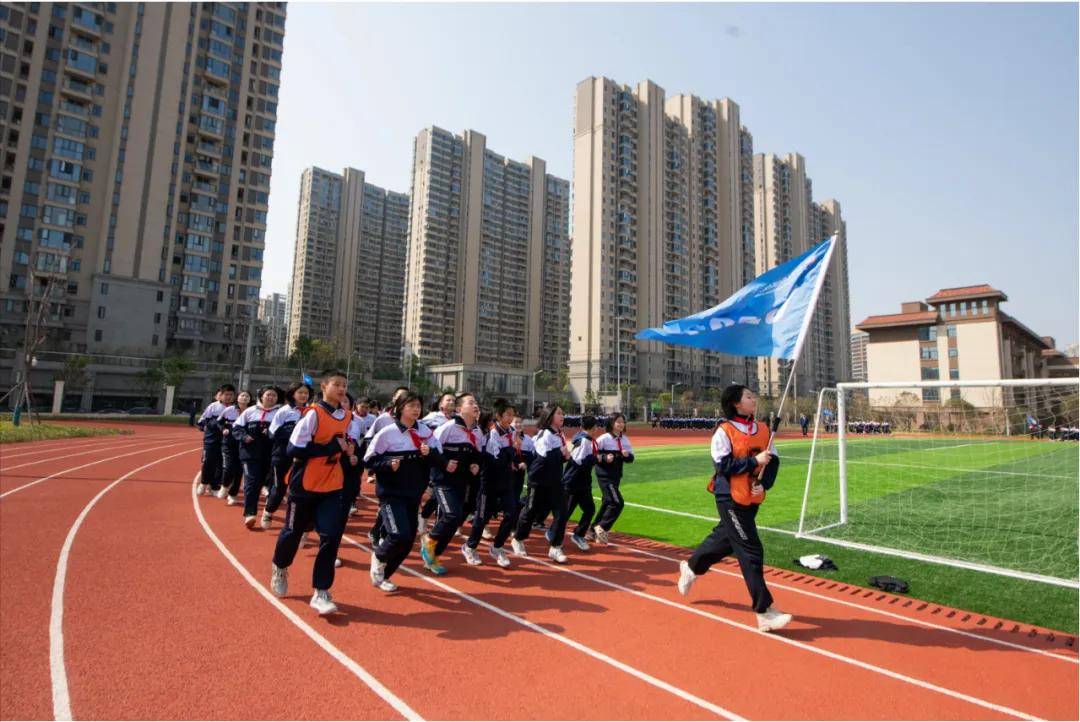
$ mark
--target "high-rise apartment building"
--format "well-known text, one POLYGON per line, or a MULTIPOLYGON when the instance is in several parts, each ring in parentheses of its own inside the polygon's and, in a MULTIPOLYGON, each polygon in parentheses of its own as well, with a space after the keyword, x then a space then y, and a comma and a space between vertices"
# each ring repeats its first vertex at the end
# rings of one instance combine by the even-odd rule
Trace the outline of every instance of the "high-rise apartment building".
POLYGON ((400 366, 402 314, 410 197, 366 183, 364 172, 347 167, 341 175, 313 167, 302 173, 290 303, 287 347, 291 351, 300 335, 334 343, 342 354, 354 353, 370 367, 400 366))
POLYGON ((238 359, 243 354, 248 328, 257 318, 285 21, 285 3, 33 3, 0 3, 0 129, 0 279, 0 344, 20 343, 27 300, 47 292, 47 349, 137 355, 190 351, 207 360, 238 359))
POLYGON ((542 368, 555 372, 565 364, 569 289, 569 242, 568 238, 569 182, 546 173, 546 162, 533 156, 524 162, 508 159, 488 149, 484 135, 470 129, 459 136, 434 126, 421 130, 414 142, 411 210, 405 298, 404 342, 408 351, 433 364, 458 364, 530 371, 542 368))
POLYGON ((265 336, 265 356, 270 359, 282 359, 286 357, 287 329, 286 305, 285 295, 278 293, 274 293, 260 298, 259 319, 263 324, 265 336))
POLYGON ((688 94, 665 98, 664 90, 649 80, 631 88, 607 78, 590 77, 578 84, 575 94, 573 256, 569 381, 577 398, 614 393, 618 381, 660 390, 675 384, 699 388, 752 380, 755 369, 742 358, 633 339, 636 331, 716 305, 753 277, 752 135, 740 124, 738 105, 728 99, 707 101, 688 94))
POLYGON ((865 382, 868 380, 867 357, 867 346, 869 334, 863 331, 852 329, 850 333, 851 381, 858 382, 865 382))
MULTIPOLYGON (((833 200, 814 203, 812 196, 812 183, 806 173, 805 160, 797 152, 784 155, 758 154, 753 157, 755 239, 757 275, 788 261, 834 234, 839 238, 798 363, 795 384, 799 394, 812 392, 850 378, 850 324, 846 242, 846 225, 841 216, 839 203, 833 200)), ((758 384, 763 394, 780 395, 787 381, 791 362, 762 357, 758 362, 758 384)))

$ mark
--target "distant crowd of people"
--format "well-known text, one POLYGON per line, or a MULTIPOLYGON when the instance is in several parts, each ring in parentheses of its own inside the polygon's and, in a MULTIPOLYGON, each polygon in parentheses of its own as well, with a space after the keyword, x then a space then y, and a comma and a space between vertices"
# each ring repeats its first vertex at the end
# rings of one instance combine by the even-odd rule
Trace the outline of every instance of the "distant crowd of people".
MULTIPOLYGON (((887 421, 850 421, 846 423, 847 433, 852 434, 891 434, 891 424, 887 421)), ((834 420, 827 420, 824 424, 826 433, 837 433, 838 429, 838 423, 834 420)))
POLYGON ((1046 438, 1051 440, 1064 441, 1075 441, 1080 440, 1080 427, 1057 424, 1053 425, 1044 425, 1040 423, 1028 425, 1028 434, 1033 438, 1046 438))

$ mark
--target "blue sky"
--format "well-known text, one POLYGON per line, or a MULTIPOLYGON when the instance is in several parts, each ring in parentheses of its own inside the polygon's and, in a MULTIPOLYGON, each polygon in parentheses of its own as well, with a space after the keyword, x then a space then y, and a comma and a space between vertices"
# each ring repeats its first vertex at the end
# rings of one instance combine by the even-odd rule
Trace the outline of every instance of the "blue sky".
POLYGON ((1062 346, 1078 339, 1078 12, 1076 4, 826 4, 366 5, 289 3, 263 290, 284 292, 290 277, 301 171, 312 164, 337 172, 347 165, 366 171, 369 183, 408 192, 413 136, 431 123, 458 132, 470 127, 487 135, 489 148, 515 159, 535 155, 548 161, 549 172, 571 178, 572 93, 578 80, 601 74, 630 85, 649 78, 672 94, 687 92, 706 98, 730 97, 738 103, 757 152, 799 152, 805 157, 816 199, 839 199, 848 224, 852 322, 874 313, 897 312, 901 301, 924 298, 939 288, 988 282, 1009 294, 1006 310, 1062 346))

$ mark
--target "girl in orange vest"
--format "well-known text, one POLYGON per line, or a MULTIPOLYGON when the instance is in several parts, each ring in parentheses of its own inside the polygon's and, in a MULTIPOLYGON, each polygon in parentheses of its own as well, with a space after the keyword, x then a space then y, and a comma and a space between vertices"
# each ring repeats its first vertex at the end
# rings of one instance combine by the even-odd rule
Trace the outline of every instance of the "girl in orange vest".
POLYGON ((778 630, 791 621, 791 616, 772 607, 773 599, 763 577, 764 551, 755 520, 758 509, 775 480, 779 464, 779 460, 768 425, 758 423, 754 418, 757 399, 755 394, 745 386, 733 384, 722 392, 721 405, 726 418, 717 425, 711 443, 711 450, 715 471, 710 487, 714 494, 720 522, 698 547, 689 560, 680 562, 679 592, 687 596, 695 579, 725 557, 734 553, 738 561, 756 613, 759 631, 778 630))
POLYGON ((321 616, 338 611, 328 592, 334 581, 335 560, 343 531, 342 492, 344 476, 342 458, 354 456, 357 448, 347 438, 347 431, 351 418, 341 404, 347 392, 347 378, 341 371, 326 371, 321 379, 322 398, 296 424, 290 437, 287 452, 294 462, 287 476, 288 496, 285 521, 277 541, 272 564, 271 591, 280 598, 288 592, 288 567, 292 564, 304 533, 312 523, 319 536, 319 547, 313 567, 312 584, 314 591, 310 604, 321 616))

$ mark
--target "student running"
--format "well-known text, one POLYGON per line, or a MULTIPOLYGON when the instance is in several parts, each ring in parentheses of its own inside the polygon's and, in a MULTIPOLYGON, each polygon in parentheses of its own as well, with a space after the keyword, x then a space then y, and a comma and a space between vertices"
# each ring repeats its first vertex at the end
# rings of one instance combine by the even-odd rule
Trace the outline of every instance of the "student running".
POLYGON ((601 544, 607 544, 609 540, 608 535, 624 508, 624 501, 619 487, 623 473, 623 465, 634 461, 633 447, 624 434, 626 422, 623 413, 615 413, 606 420, 606 432, 597 441, 597 463, 595 469, 597 482, 601 490, 602 499, 593 530, 593 538, 601 544))
POLYGON ((488 523, 496 513, 502 512, 502 520, 489 548, 490 553, 500 567, 510 567, 510 559, 503 546, 515 526, 519 510, 518 497, 514 490, 514 477, 519 467, 521 441, 511 424, 515 414, 514 408, 504 398, 494 401, 494 424, 487 436, 485 448, 485 467, 480 486, 476 512, 469 537, 461 548, 467 564, 478 565, 482 563, 477 550, 488 523))
POLYGON ((594 416, 585 414, 582 418, 582 430, 575 434, 571 442, 572 450, 562 476, 564 496, 564 510, 553 523, 547 537, 552 546, 561 548, 567 526, 575 508, 580 506, 582 515, 570 539, 582 551, 586 551, 590 548, 585 536, 589 533, 596 508, 592 495, 592 470, 596 463, 598 450, 596 439, 601 433, 594 416))
MULTIPOLYGON (((239 459, 242 465, 244 480, 244 524, 249 529, 254 529, 257 520, 258 504, 261 490, 270 473, 273 442, 269 428, 277 412, 280 408, 279 399, 283 394, 277 387, 267 386, 258 391, 258 404, 244 410, 233 425, 231 436, 239 449, 239 459)), ((230 498, 236 497, 230 493, 230 498)))
MULTIPOLYGON (((528 493, 524 507, 521 512, 511 543, 514 553, 519 556, 529 556, 524 543, 528 538, 541 507, 553 509, 557 520, 564 511, 563 490, 561 480, 564 462, 571 454, 561 433, 564 416, 563 410, 556 404, 545 409, 538 420, 538 431, 534 440, 535 456, 529 468, 528 481, 528 493)), ((551 545, 547 556, 559 563, 565 563, 567 559, 560 546, 551 545)))
POLYGON ((197 494, 209 493, 216 496, 221 488, 223 473, 223 460, 222 447, 223 431, 220 419, 226 408, 233 404, 236 391, 232 385, 226 384, 219 387, 215 394, 215 400, 206 407, 196 425, 203 431, 203 449, 200 482, 196 488, 197 494))
POLYGON ((271 463, 273 479, 271 491, 267 499, 259 525, 266 531, 271 527, 273 516, 284 500, 287 486, 286 478, 292 461, 287 452, 289 439, 296 424, 308 408, 308 403, 314 395, 310 386, 302 382, 294 382, 285 393, 285 404, 276 412, 268 430, 272 440, 271 463))

